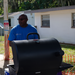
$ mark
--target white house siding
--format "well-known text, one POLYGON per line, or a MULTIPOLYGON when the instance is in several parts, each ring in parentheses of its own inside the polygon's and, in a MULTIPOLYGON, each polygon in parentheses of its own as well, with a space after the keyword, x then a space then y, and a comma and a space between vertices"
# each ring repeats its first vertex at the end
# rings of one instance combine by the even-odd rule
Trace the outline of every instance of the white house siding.
MULTIPOLYGON (((24 14, 22 13, 20 14, 18 14, 12 17, 11 18, 11 27, 13 27, 19 24, 17 18, 18 20, 18 17, 22 14, 24 14)), ((34 25, 34 14, 28 13, 30 14, 26 14, 28 18, 28 22, 26 23, 33 25, 34 25)))
POLYGON ((41 38, 55 38, 60 42, 64 43, 68 43, 75 44, 75 28, 71 28, 72 22, 72 13, 74 13, 75 11, 75 9, 70 9, 72 10, 64 10, 54 11, 39 13, 35 13, 35 24, 37 27, 38 33, 39 33, 41 38), (41 26, 41 15, 45 15, 43 14, 49 14, 50 16, 50 28, 42 27, 41 26))
POLYGON ((32 25, 35 26, 34 21, 35 23, 35 20, 34 13, 28 13, 30 14, 26 14, 28 18, 28 22, 27 23, 32 25))
POLYGON ((11 20, 11 27, 15 26, 14 25, 14 17, 12 17, 11 20))
POLYGON ((18 25, 19 24, 17 18, 18 20, 18 17, 22 14, 24 14, 22 13, 20 14, 18 14, 14 16, 14 26, 18 25))

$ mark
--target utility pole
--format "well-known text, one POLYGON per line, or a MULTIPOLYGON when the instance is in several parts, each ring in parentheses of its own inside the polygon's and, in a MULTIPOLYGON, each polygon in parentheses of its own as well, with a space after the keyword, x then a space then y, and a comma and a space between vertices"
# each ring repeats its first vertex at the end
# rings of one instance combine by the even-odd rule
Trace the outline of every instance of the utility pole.
POLYGON ((9 60, 9 44, 8 39, 9 33, 9 29, 8 16, 8 0, 4 0, 4 41, 5 53, 4 52, 5 57, 4 60, 9 60))

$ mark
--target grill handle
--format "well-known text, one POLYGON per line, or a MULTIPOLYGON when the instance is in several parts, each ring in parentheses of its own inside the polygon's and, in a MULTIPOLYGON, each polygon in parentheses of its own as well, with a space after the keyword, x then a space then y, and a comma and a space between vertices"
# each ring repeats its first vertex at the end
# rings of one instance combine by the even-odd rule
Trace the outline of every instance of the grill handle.
POLYGON ((64 51, 59 52, 61 51, 57 52, 55 52, 55 56, 58 56, 56 57, 64 55, 64 51))
POLYGON ((40 39, 40 37, 38 33, 28 33, 27 35, 27 39, 28 41, 28 36, 34 34, 38 35, 38 39, 40 39))

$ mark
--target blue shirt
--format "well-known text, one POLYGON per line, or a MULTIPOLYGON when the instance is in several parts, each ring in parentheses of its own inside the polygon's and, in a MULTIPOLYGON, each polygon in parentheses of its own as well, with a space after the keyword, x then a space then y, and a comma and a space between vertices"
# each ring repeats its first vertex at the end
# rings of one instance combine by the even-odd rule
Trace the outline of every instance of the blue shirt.
MULTIPOLYGON (((24 28, 19 25, 16 26, 11 29, 10 34, 8 39, 9 41, 18 40, 26 40, 27 39, 27 35, 29 33, 37 33, 37 32, 36 28, 29 24, 28 25, 28 26, 24 28)), ((29 38, 30 39, 37 39, 39 38, 35 35, 29 35, 28 39, 29 38)))

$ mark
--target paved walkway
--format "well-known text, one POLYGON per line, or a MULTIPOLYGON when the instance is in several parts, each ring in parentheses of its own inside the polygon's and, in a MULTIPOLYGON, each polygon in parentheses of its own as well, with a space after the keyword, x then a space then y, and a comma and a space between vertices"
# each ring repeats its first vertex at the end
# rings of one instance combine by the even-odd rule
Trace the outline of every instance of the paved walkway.
POLYGON ((0 54, 0 75, 4 75, 4 70, 7 66, 7 64, 13 64, 13 60, 6 61, 3 59, 4 55, 2 54, 0 54))

